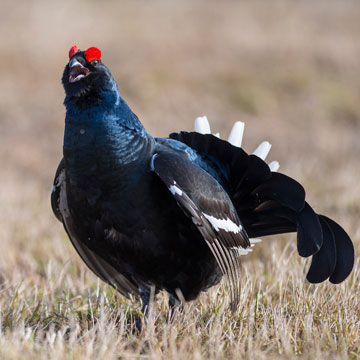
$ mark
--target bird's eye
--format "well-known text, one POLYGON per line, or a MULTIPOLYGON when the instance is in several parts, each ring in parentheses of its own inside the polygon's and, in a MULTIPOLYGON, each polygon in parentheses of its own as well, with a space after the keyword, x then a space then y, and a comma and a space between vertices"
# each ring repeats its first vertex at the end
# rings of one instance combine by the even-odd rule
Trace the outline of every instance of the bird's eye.
POLYGON ((99 61, 97 59, 93 59, 91 62, 91 65, 96 66, 97 65, 99 61))

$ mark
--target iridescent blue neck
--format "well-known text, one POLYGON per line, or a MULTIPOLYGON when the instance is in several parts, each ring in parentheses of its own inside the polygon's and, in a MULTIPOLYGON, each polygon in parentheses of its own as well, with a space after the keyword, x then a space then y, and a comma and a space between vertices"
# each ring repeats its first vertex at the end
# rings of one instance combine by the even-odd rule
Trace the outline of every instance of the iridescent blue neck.
POLYGON ((102 89, 96 94, 96 98, 91 98, 87 104, 79 106, 76 100, 66 97, 64 103, 67 108, 64 141, 64 157, 70 161, 75 167, 84 169, 88 166, 95 162, 112 167, 138 162, 151 156, 154 140, 146 131, 136 116, 131 110, 119 93, 115 82, 112 77, 102 89))
POLYGON ((92 92, 86 97, 80 99, 76 98, 65 97, 64 104, 67 110, 66 118, 66 122, 70 121, 79 122, 86 122, 91 120, 91 123, 103 122, 108 117, 116 117, 123 127, 136 131, 140 135, 147 136, 146 132, 143 126, 122 97, 118 90, 115 80, 111 77, 109 77, 107 82, 95 94, 92 92))

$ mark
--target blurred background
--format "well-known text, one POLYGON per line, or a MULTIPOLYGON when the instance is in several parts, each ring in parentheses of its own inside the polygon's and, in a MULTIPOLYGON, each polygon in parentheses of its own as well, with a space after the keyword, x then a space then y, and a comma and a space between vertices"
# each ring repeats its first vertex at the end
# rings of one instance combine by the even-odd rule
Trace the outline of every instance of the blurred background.
POLYGON ((243 147, 251 152, 261 140, 269 140, 273 145, 269 160, 279 160, 281 171, 299 180, 307 188, 308 200, 318 212, 325 213, 340 222, 359 246, 360 184, 360 65, 360 3, 356 1, 258 1, 254 2, 216 1, 68 1, 1 1, 0 8, 0 221, 0 282, 14 285, 21 281, 42 282, 42 267, 51 261, 61 264, 67 261, 81 263, 51 211, 49 197, 54 174, 61 157, 65 110, 63 106, 64 93, 60 79, 68 58, 68 50, 75 44, 82 50, 94 45, 102 50, 103 59, 117 81, 122 94, 149 132, 156 136, 167 136, 171 131, 192 130, 196 116, 207 115, 214 131, 226 137, 234 121, 240 120, 246 123, 243 147))

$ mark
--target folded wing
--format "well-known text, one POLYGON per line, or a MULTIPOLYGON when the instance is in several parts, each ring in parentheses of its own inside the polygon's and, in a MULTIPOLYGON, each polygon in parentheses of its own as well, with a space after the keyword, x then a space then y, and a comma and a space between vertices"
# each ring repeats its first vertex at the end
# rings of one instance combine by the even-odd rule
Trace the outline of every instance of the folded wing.
POLYGON ((174 197, 178 205, 197 227, 213 254, 221 270, 226 276, 232 288, 232 305, 234 309, 237 305, 239 296, 239 250, 248 248, 250 244, 247 234, 228 195, 218 182, 211 176, 197 165, 188 160, 187 156, 175 151, 158 151, 152 156, 151 168, 160 178, 174 197))

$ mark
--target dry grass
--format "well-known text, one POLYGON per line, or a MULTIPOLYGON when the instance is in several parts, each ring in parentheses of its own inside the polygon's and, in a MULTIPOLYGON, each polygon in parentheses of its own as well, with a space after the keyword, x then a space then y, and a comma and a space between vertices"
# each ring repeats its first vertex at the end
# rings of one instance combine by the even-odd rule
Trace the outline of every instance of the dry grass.
POLYGON ((282 171, 296 178, 305 185, 310 203, 320 212, 336 219, 351 235, 358 254, 360 245, 359 217, 360 213, 360 141, 360 83, 359 2, 324 2, 258 1, 254 3, 223 1, 221 7, 213 1, 183 2, 147 1, 65 1, 54 3, 44 1, 10 2, 3 0, 0 13, 0 52, 2 63, 0 70, 0 158, 1 162, 0 213, 0 359, 48 359, 154 358, 175 359, 271 358, 352 359, 360 357, 360 340, 359 259, 350 278, 339 286, 324 284, 313 286, 304 281, 308 263, 296 255, 294 235, 266 239, 244 260, 241 303, 237 314, 227 311, 229 298, 224 284, 213 289, 188 305, 172 325, 166 322, 166 298, 162 294, 153 306, 151 319, 141 335, 133 335, 134 319, 140 317, 139 304, 124 299, 94 277, 81 262, 51 212, 49 198, 52 178, 61 154, 64 111, 62 104, 63 91, 59 80, 67 58, 67 50, 75 43, 82 48, 94 45, 103 50, 103 57, 117 79, 121 91, 149 131, 156 136, 165 136, 172 131, 192 128, 193 118, 203 114, 208 115, 216 131, 226 134, 234 120, 246 121, 245 148, 251 150, 265 138, 274 144, 271 157, 280 161, 282 171))

